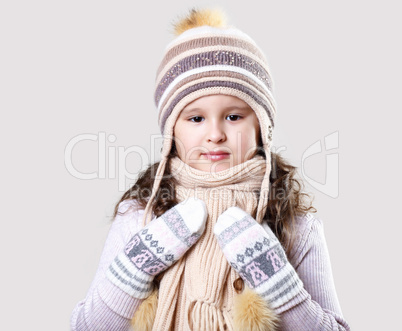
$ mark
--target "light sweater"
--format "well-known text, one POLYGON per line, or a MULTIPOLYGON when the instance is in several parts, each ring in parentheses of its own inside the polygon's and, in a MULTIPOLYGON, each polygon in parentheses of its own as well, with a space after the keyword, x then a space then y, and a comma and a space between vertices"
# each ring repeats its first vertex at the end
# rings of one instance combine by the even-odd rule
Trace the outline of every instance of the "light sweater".
MULTIPOLYGON (((322 221, 318 218, 309 213, 305 217, 298 219, 296 241, 288 258, 305 286, 297 299, 300 303, 289 302, 290 309, 284 309, 280 316, 281 321, 280 330, 312 331, 317 330, 351 330, 342 315, 334 284, 329 256, 324 234, 322 221)), ((128 212, 123 215, 117 215, 112 224, 108 234, 95 277, 85 298, 77 304, 72 313, 71 320, 71 329, 79 331, 89 330, 96 331, 130 330, 130 323, 135 311, 143 301, 130 296, 111 283, 106 277, 106 272, 115 257, 123 250, 127 243, 142 227, 143 210, 137 210, 135 201, 122 201, 119 207, 119 212, 128 212)))

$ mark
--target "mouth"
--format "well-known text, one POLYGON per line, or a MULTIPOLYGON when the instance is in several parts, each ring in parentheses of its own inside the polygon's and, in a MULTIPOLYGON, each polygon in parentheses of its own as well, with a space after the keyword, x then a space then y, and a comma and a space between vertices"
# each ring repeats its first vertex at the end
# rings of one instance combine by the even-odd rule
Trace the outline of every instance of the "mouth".
POLYGON ((201 155, 205 157, 209 160, 213 161, 217 161, 229 158, 230 157, 230 153, 225 152, 221 151, 214 151, 216 152, 211 151, 207 153, 202 153, 201 155))

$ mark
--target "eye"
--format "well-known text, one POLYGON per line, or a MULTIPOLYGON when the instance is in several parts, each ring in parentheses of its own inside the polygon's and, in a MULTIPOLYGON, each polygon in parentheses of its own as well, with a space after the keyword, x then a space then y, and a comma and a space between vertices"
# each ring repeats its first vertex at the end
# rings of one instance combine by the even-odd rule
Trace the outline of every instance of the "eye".
POLYGON ((196 123, 202 122, 204 119, 203 117, 199 116, 195 116, 189 119, 189 120, 196 123))
POLYGON ((228 114, 227 119, 231 121, 236 121, 242 118, 241 117, 240 115, 235 115, 231 114, 233 115, 229 115, 228 114))

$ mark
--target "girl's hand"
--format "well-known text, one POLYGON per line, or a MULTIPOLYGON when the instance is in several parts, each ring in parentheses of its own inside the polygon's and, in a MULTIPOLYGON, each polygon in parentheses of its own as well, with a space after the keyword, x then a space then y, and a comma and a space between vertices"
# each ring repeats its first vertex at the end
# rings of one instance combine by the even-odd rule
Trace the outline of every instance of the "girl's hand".
POLYGON ((119 254, 109 268, 107 276, 113 283, 127 293, 137 298, 145 298, 151 294, 153 287, 152 281, 156 275, 165 270, 181 258, 187 251, 200 237, 204 230, 207 217, 207 211, 205 203, 201 199, 190 198, 180 203, 153 221, 133 236, 133 237, 126 246, 123 252, 119 254))
POLYGON ((269 233, 247 213, 238 207, 231 207, 221 214, 214 228, 214 232, 217 237, 220 246, 225 256, 231 265, 239 274, 249 287, 253 289, 275 308, 279 307, 286 303, 297 295, 303 287, 302 281, 300 279, 294 269, 288 261, 285 253, 279 241, 269 228, 269 233))

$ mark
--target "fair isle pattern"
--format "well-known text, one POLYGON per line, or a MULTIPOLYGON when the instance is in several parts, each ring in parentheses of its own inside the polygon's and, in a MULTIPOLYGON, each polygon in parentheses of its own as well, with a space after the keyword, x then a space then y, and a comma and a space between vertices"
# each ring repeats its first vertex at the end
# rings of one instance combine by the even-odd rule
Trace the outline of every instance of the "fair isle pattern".
POLYGON ((125 249, 125 254, 138 269, 151 276, 155 276, 162 271, 167 268, 167 264, 174 261, 174 254, 164 254, 165 248, 158 245, 158 240, 153 240, 153 234, 147 234, 148 228, 141 233, 145 235, 145 241, 141 240, 140 236, 136 235, 133 238, 128 244, 125 249), (151 251, 151 247, 161 254, 158 256, 151 251))
POLYGON ((107 277, 117 286, 125 292, 137 298, 145 298, 151 294, 153 287, 152 280, 154 276, 165 270, 181 258, 186 251, 200 238, 200 232, 192 233, 176 208, 172 208, 156 220, 149 224, 132 237, 125 247, 124 251, 118 255, 110 266, 107 272, 107 277))
POLYGON ((245 281, 250 288, 254 289, 274 308, 279 307, 295 297, 303 289, 303 284, 293 268, 289 263, 282 247, 275 235, 268 228, 268 232, 249 215, 237 208, 233 208, 229 217, 223 213, 221 218, 218 222, 220 229, 217 235, 218 242, 230 264, 239 274, 245 281), (233 222, 233 216, 235 213, 240 220, 233 222))
POLYGON ((200 235, 197 233, 192 234, 180 215, 174 207, 161 216, 169 227, 172 232, 185 244, 190 247, 199 239, 200 235))
POLYGON ((227 243, 231 241, 243 231, 253 225, 253 223, 248 219, 252 217, 248 215, 246 216, 240 220, 235 222, 224 230, 220 234, 217 239, 218 239, 219 244, 222 249, 226 246, 227 243))
POLYGON ((263 240, 258 241, 251 246, 246 248, 245 250, 237 255, 236 263, 230 263, 246 281, 249 287, 254 288, 258 286, 265 281, 273 277, 273 275, 284 267, 286 263, 286 259, 283 252, 278 244, 271 248, 269 248, 269 240, 266 238, 261 239, 263 240))

